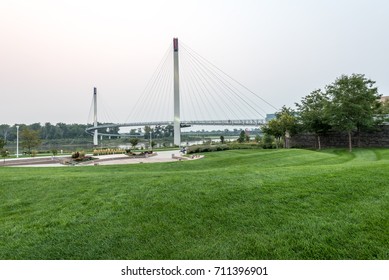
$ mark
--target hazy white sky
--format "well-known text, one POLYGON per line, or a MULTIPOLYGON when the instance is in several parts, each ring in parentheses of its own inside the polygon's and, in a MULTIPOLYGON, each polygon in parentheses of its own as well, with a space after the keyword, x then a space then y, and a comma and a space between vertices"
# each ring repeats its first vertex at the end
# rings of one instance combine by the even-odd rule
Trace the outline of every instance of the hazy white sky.
POLYGON ((131 106, 141 93, 171 43, 173 37, 177 37, 197 52, 278 108, 283 105, 292 106, 313 90, 330 83, 342 74, 361 73, 376 81, 380 94, 389 95, 389 1, 381 0, 292 0, 238 0, 234 1, 208 0, 191 1, 179 0, 126 0, 0 0, 0 124, 46 122, 87 123, 94 85, 120 121, 125 121, 131 106))

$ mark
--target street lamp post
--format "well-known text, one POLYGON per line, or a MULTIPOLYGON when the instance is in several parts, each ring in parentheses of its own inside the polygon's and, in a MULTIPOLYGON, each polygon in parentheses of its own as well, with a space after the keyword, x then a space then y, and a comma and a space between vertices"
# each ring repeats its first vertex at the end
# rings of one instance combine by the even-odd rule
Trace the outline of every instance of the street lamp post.
POLYGON ((18 159, 19 155, 19 126, 16 126, 17 132, 17 140, 16 147, 17 145, 16 150, 16 156, 18 159))

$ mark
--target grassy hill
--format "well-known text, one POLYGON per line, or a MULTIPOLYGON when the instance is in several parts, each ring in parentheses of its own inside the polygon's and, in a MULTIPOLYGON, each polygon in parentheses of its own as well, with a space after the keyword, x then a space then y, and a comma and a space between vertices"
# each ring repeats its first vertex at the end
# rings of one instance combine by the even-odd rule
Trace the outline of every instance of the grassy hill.
POLYGON ((357 149, 352 153, 341 150, 326 150, 322 152, 294 149, 290 150, 243 150, 209 153, 203 160, 154 164, 52 168, 0 168, 0 259, 389 259, 389 149, 357 149))

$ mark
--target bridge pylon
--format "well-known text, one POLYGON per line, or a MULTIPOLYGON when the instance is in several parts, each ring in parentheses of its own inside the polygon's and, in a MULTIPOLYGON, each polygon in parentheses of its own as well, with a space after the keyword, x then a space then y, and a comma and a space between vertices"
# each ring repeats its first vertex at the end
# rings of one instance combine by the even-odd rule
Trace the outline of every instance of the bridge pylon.
POLYGON ((97 146, 98 144, 98 133, 97 124, 98 126, 97 119, 97 90, 95 86, 94 88, 93 102, 94 104, 94 127, 96 127, 96 129, 94 131, 93 138, 93 142, 94 146, 97 146))
POLYGON ((180 110, 180 100, 179 79, 179 73, 178 42, 178 38, 173 38, 174 66, 174 145, 181 146, 181 131, 180 110))

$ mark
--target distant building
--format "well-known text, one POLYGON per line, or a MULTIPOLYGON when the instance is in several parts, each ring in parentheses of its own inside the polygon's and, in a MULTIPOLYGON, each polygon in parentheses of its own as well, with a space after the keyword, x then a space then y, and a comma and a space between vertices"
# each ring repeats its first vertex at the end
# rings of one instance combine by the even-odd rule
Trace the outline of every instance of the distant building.
POLYGON ((381 96, 380 101, 381 103, 385 103, 385 102, 389 101, 389 96, 381 96))
POLYGON ((266 114, 266 120, 265 118, 266 122, 270 122, 269 121, 276 118, 276 115, 274 114, 266 114))

